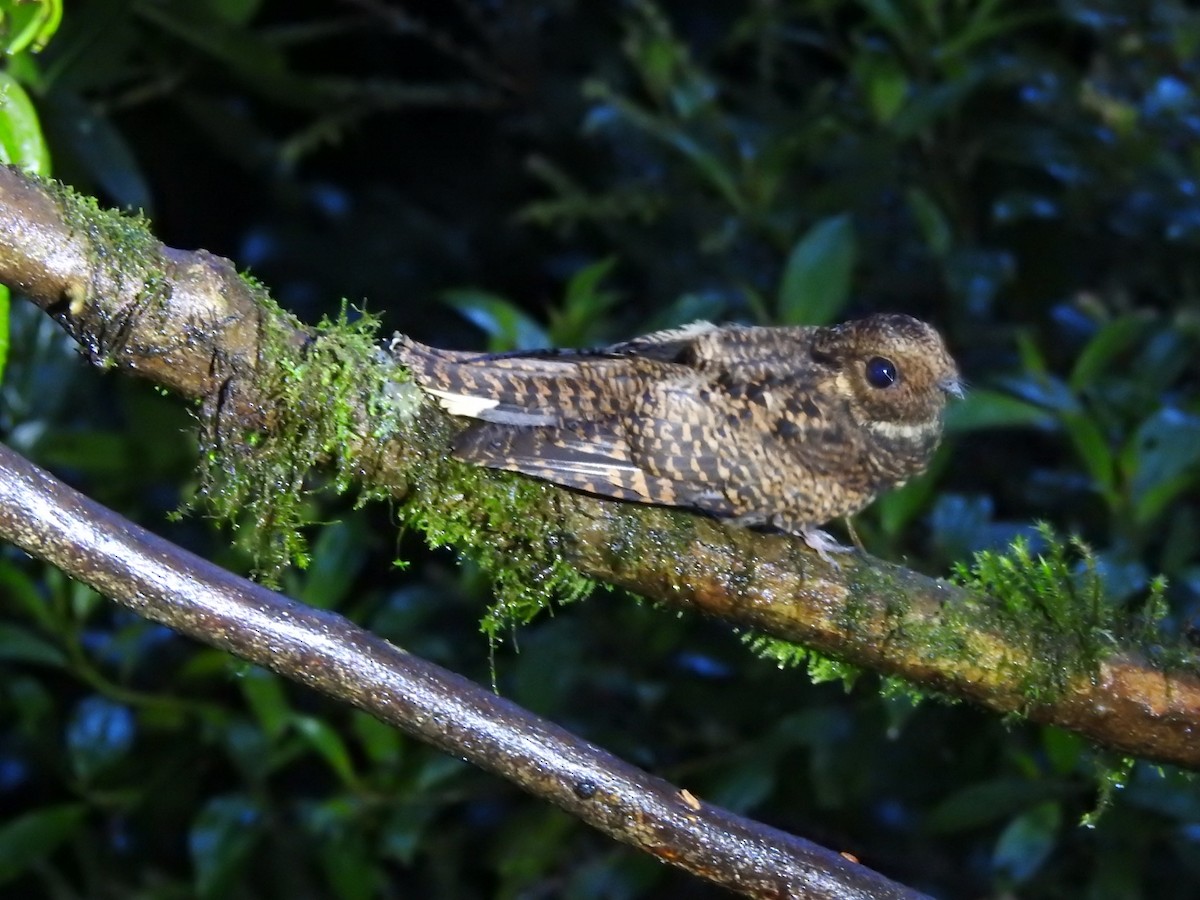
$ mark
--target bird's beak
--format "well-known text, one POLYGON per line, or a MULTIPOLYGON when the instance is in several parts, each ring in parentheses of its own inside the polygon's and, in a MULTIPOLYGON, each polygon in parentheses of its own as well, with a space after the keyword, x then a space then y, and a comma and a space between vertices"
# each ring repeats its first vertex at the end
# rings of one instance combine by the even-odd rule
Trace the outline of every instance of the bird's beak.
POLYGON ((961 378, 956 375, 946 377, 938 382, 938 387, 948 394, 956 398, 961 399, 965 396, 965 385, 961 378))

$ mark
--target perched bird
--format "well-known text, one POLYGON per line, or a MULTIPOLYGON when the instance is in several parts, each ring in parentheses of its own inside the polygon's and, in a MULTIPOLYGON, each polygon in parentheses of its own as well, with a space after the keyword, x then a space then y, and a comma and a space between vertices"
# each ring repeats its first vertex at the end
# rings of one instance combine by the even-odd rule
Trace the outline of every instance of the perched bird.
POLYGON ((857 513, 883 491, 899 486, 926 467, 941 437, 946 394, 962 396, 960 375, 939 334, 930 326, 907 315, 875 315, 832 327, 753 327, 700 322, 595 350, 485 354, 438 350, 397 335, 391 351, 426 392, 438 398, 449 413, 477 420, 456 437, 454 456, 487 467, 512 470, 600 496, 697 510, 742 524, 772 527, 801 536, 822 555, 842 548, 817 527, 831 519, 857 513))

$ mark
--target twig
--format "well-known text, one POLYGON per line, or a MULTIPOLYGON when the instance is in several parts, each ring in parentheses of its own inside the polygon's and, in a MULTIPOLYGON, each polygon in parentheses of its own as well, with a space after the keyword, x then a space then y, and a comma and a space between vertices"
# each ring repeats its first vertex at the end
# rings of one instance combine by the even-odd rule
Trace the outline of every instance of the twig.
POLYGON ((423 741, 506 778, 532 794, 553 803, 610 836, 712 882, 755 898, 915 898, 922 896, 834 852, 705 803, 461 677, 406 652, 333 613, 310 608, 238 577, 153 535, 63 484, 0 444, 0 536, 145 617, 353 705, 423 741))

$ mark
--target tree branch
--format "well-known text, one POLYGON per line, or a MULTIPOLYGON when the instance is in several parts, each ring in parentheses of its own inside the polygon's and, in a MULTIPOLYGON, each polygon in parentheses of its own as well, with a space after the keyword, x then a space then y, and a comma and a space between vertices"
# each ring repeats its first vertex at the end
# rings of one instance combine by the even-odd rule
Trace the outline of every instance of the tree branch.
POLYGON ((310 608, 244 580, 149 533, 52 478, 0 444, 0 536, 141 615, 357 707, 431 745, 506 778, 532 794, 553 803, 610 836, 705 879, 752 897, 868 898, 915 899, 922 896, 824 848, 702 802, 453 673, 406 652, 333 613, 310 608))
MULTIPOLYGON (((1158 666, 1132 648, 1111 654, 1089 667, 1068 669, 1053 685, 1030 683, 1030 672, 1057 667, 1056 647, 1036 635, 1035 625, 1006 616, 1002 603, 863 555, 847 555, 837 569, 822 562, 797 540, 735 528, 679 511, 614 503, 546 486, 537 507, 520 512, 543 523, 539 539, 582 573, 672 605, 694 609, 989 708, 1073 730, 1120 752, 1200 770, 1200 679, 1194 670, 1158 666)), ((231 439, 254 431, 270 434, 278 399, 263 392, 281 350, 302 353, 313 333, 266 302, 265 295, 239 277, 229 262, 201 252, 183 252, 162 246, 138 223, 85 208, 77 198, 9 169, 0 169, 0 280, 18 288, 62 325, 98 362, 129 370, 203 403, 207 417, 224 424, 231 439)), ((355 460, 354 471, 376 492, 402 496, 409 491, 414 456, 429 460, 444 447, 446 422, 376 439, 379 398, 364 389, 350 412, 354 424, 338 452, 355 460)), ((365 383, 394 387, 392 363, 381 353, 359 374, 365 383)), ((483 516, 472 527, 487 530, 495 521, 483 516)))

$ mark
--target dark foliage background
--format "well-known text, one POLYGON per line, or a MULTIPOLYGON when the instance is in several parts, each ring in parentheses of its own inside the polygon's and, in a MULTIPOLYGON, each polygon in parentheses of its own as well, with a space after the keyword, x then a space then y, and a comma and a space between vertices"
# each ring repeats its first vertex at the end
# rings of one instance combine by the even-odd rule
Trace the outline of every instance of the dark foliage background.
MULTIPOLYGON (((44 53, 14 57, 7 68, 32 94, 58 176, 110 204, 146 209, 165 242, 224 253, 267 283, 284 305, 313 322, 347 298, 428 343, 495 347, 596 343, 698 318, 820 323, 884 308, 922 315, 942 326, 972 385, 931 475, 876 504, 857 525, 871 551, 934 573, 1047 521, 1095 545, 1115 604, 1137 604, 1158 571, 1170 578, 1171 631, 1188 631, 1200 585, 1198 562, 1200 209, 1200 15, 1184 0, 757 0, 750 2, 79 0, 44 53)), ((104 600, 7 548, 0 553, 0 882, 15 897, 703 897, 714 891, 602 838, 503 784, 352 713, 116 610, 104 600)), ((706 798, 850 853, 897 879, 944 897, 1193 897, 1200 889, 1200 788, 1176 771, 1138 764, 1116 776, 1111 806, 1091 827, 1079 823, 1099 802, 1097 772, 1119 765, 1068 733, 880 693, 870 676, 848 691, 759 659, 722 624, 669 615, 627 596, 603 592, 514 632, 494 653, 501 692, 706 798)), ((234 569, 247 564, 203 519, 166 520, 194 481, 190 414, 146 387, 88 369, 46 318, 17 303, 0 422, 4 440, 118 510, 234 569)), ((395 531, 388 510, 325 496, 311 568, 285 577, 293 596, 341 611, 404 647, 487 682, 493 658, 479 627, 490 594, 473 567, 395 531)))

